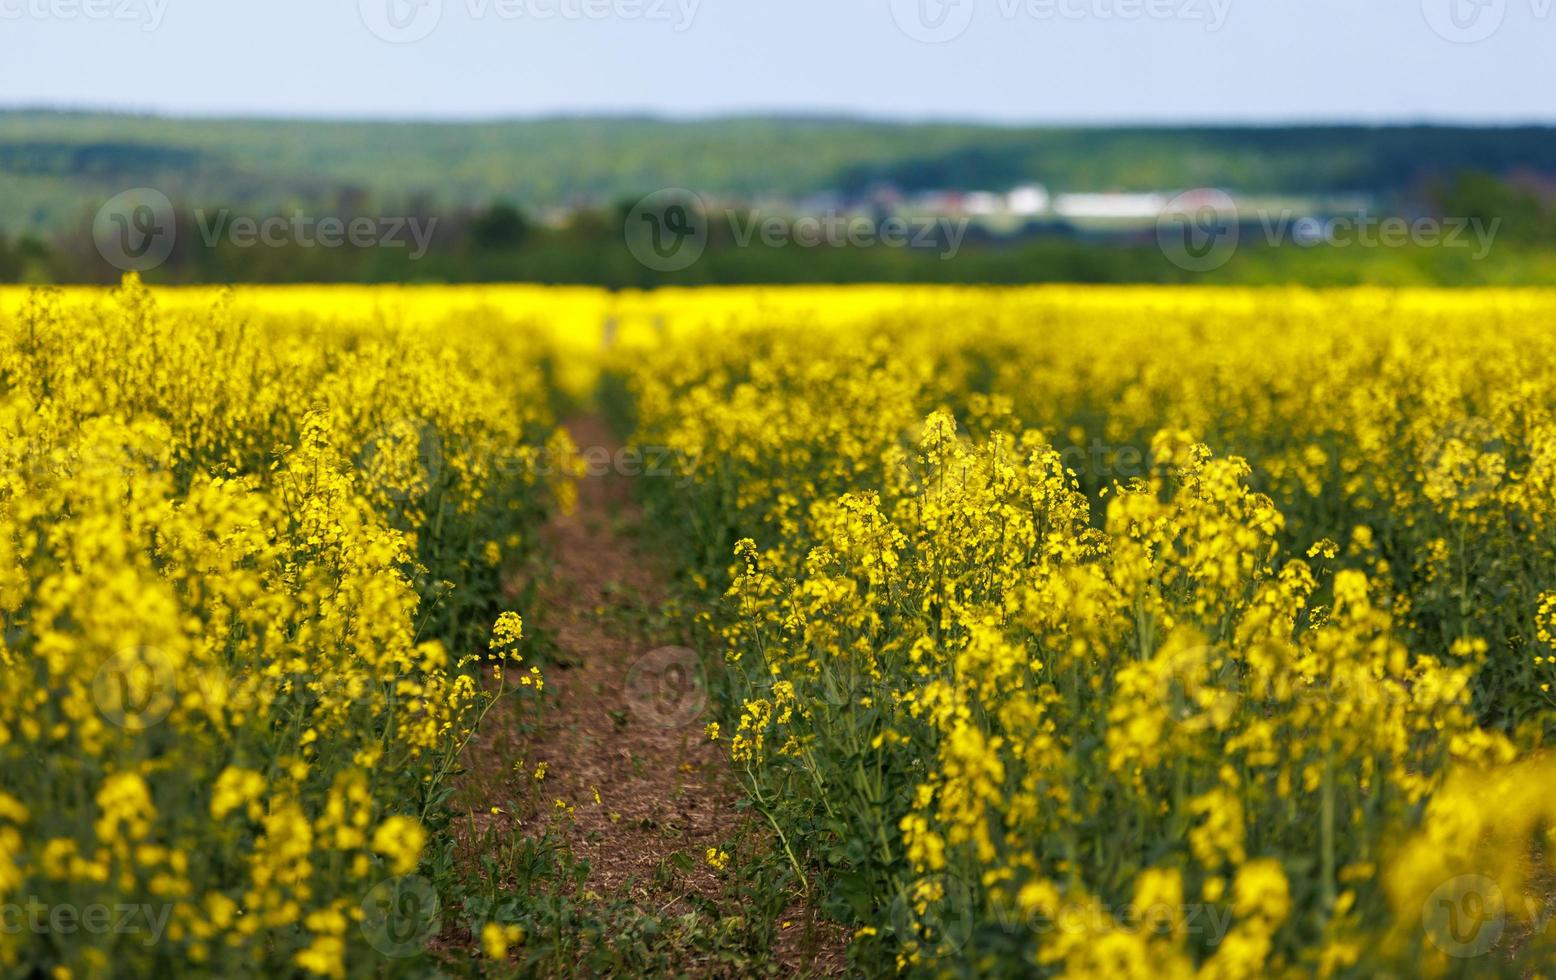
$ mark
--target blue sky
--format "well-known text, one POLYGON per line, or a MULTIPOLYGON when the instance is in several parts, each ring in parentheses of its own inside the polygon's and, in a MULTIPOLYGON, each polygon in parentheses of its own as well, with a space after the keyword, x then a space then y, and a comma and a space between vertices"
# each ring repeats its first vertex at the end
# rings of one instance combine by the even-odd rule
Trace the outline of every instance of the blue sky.
POLYGON ((174 113, 456 118, 634 111, 687 115, 749 111, 833 112, 899 118, 976 118, 1000 121, 1119 122, 1350 120, 1556 121, 1556 16, 1551 0, 265 0, 0 0, 0 104, 120 108, 174 113))

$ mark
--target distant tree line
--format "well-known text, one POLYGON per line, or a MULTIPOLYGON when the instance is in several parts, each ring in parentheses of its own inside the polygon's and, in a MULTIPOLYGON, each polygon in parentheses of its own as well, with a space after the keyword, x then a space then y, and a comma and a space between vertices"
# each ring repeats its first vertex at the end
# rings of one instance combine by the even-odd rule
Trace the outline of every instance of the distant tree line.
MULTIPOLYGON (((164 283, 405 282, 527 282, 637 288, 667 285, 882 282, 925 283, 1130 282, 1484 283, 1551 282, 1556 258, 1556 190, 1533 177, 1468 171, 1425 188, 1418 208, 1441 215, 1497 222, 1497 249, 1482 262, 1442 249, 1406 248, 1368 253, 1247 243, 1226 267, 1209 273, 1193 273, 1168 262, 1148 232, 1097 239, 1049 232, 1011 236, 969 235, 954 247, 936 238, 891 246, 845 239, 810 245, 766 238, 756 228, 709 220, 696 260, 683 268, 661 269, 633 254, 624 236, 633 203, 576 211, 560 227, 538 220, 510 201, 444 212, 422 202, 389 217, 375 212, 364 199, 337 198, 332 215, 279 212, 253 215, 236 208, 180 208, 173 215, 172 246, 165 260, 143 274, 148 281, 164 283)), ((121 275, 96 246, 86 215, 75 229, 50 236, 0 234, 0 283, 109 283, 121 275)))
POLYGON ((1427 183, 1461 171, 1556 173, 1556 128, 1533 126, 996 126, 949 122, 909 123, 836 117, 765 116, 678 120, 619 116, 448 122, 169 118, 146 115, 0 110, 0 195, 9 232, 53 232, 74 220, 81 203, 137 187, 178 188, 187 200, 226 202, 256 212, 355 198, 396 210, 419 195, 435 194, 441 206, 476 209, 503 198, 534 208, 544 203, 599 204, 666 187, 691 187, 709 195, 802 197, 829 192, 856 195, 887 188, 906 193, 954 189, 999 191, 1037 182, 1056 192, 1147 192, 1212 186, 1245 193, 1296 195, 1362 194, 1392 208, 1427 183))

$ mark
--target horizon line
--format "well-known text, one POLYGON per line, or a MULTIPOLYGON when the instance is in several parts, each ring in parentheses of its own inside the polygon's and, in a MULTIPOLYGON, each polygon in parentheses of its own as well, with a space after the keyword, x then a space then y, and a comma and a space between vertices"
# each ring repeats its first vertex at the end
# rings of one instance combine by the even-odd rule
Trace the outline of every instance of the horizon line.
POLYGON ((1357 128, 1380 129, 1556 129, 1556 119, 1477 119, 1452 116, 1429 117, 1295 116, 1282 118, 1186 117, 1171 120, 1111 119, 1045 119, 1016 120, 965 115, 900 115, 836 109, 760 108, 682 112, 625 107, 618 109, 589 109, 462 115, 315 114, 236 109, 205 110, 27 103, 0 103, 0 115, 98 116, 183 122, 467 126, 557 122, 628 121, 686 124, 750 121, 845 123, 893 127, 950 126, 993 129, 1089 129, 1108 130, 1357 128))

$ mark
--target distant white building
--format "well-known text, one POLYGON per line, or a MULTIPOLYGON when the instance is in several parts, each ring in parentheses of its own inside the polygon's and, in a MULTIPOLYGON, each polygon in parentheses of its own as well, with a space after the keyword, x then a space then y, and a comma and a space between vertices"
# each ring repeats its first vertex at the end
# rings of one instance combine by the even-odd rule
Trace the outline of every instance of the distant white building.
POLYGON ((976 217, 985 217, 1000 214, 1004 208, 1004 203, 999 195, 984 191, 973 191, 967 193, 962 200, 962 209, 965 214, 976 217))
POLYGON ((1076 220, 1100 219, 1121 220, 1155 220, 1162 212, 1169 200, 1167 196, 1159 193, 1069 193, 1057 195, 1054 204, 1054 211, 1061 217, 1076 220))
POLYGON ((1050 195, 1042 185, 1025 185, 1011 190, 1006 197, 1006 207, 1011 216, 1030 217, 1041 215, 1047 212, 1050 202, 1050 195))

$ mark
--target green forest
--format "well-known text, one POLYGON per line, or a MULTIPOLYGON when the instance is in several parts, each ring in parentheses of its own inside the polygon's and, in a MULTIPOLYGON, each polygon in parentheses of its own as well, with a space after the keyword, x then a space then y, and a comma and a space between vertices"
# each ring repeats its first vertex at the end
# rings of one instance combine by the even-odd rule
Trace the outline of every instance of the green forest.
POLYGON ((109 281, 118 274, 93 253, 91 225, 97 206, 129 187, 156 187, 179 208, 180 245, 152 281, 537 281, 647 287, 665 282, 1166 282, 1185 281, 1438 284, 1550 282, 1556 218, 1544 189, 1556 171, 1556 129, 1535 127, 1023 127, 788 117, 745 117, 687 120, 591 117, 454 123, 205 119, 41 111, 0 111, 0 281, 109 281), (670 275, 642 267, 621 246, 622 216, 635 198, 670 185, 718 199, 796 198, 813 194, 856 196, 884 186, 906 193, 944 189, 1001 191, 1031 182, 1059 191, 1162 191, 1207 185, 1256 194, 1365 194, 1382 212, 1477 216, 1499 221, 1498 263, 1479 263, 1445 250, 1406 248, 1364 255, 1324 249, 1250 247, 1213 275, 1190 275, 1165 260, 1148 241, 1075 237, 970 241, 952 260, 910 249, 732 247, 715 239, 698 265, 670 275), (218 207, 255 218, 305 209, 314 214, 419 216, 437 229, 428 252, 413 259, 403 250, 193 247, 195 214, 218 207))

